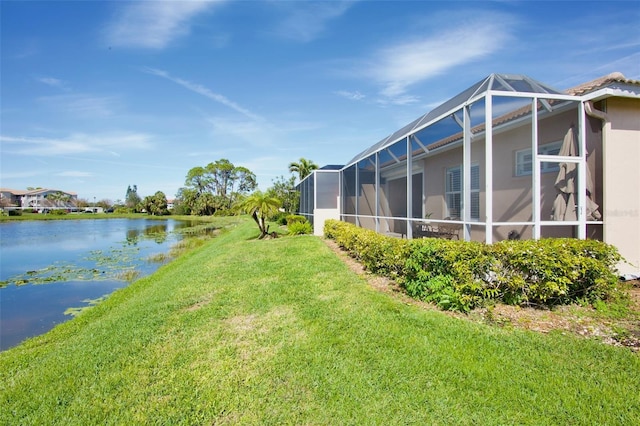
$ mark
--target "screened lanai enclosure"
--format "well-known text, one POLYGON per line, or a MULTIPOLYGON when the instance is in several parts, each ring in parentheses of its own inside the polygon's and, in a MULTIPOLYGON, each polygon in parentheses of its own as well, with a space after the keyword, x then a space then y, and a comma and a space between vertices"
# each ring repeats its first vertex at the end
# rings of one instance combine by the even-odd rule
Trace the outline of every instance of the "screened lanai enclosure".
POLYGON ((578 96, 569 95, 522 75, 493 74, 360 153, 338 171, 317 171, 300 184, 302 213, 313 219, 313 212, 339 194, 336 212, 340 219, 381 233, 406 238, 439 237, 490 242, 506 239, 524 239, 550 237, 602 238, 602 148, 599 122, 585 114, 585 105, 578 96), (322 174, 332 173, 330 180, 322 174))

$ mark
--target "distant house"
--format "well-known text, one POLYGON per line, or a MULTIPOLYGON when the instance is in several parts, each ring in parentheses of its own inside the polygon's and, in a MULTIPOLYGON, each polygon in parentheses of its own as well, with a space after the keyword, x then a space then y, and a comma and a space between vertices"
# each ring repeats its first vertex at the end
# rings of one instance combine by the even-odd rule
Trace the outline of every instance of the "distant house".
POLYGON ((614 73, 563 92, 523 75, 492 74, 354 157, 338 170, 317 170, 298 185, 301 195, 300 212, 314 222, 315 233, 321 234, 325 218, 338 218, 381 233, 409 238, 433 236, 492 242, 510 238, 535 239, 555 237, 593 238, 615 245, 628 262, 619 264, 620 273, 640 274, 640 81, 627 80, 621 73, 614 73))
POLYGON ((0 206, 4 208, 9 207, 19 207, 21 204, 21 197, 28 191, 21 190, 17 190, 6 188, 0 188, 0 206))
POLYGON ((25 209, 32 209, 40 211, 47 209, 65 208, 66 209, 74 208, 77 204, 77 193, 63 191, 62 190, 41 188, 32 190, 17 190, 1 188, 0 193, 3 199, 11 200, 11 205, 25 209))

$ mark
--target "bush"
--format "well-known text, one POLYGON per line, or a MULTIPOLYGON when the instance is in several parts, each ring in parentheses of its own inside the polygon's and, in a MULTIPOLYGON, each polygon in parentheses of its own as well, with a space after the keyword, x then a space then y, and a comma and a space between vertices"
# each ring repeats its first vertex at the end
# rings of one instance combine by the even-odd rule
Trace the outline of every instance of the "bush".
POLYGON ((302 223, 307 222, 307 218, 301 215, 293 215, 291 214, 286 216, 285 221, 286 219, 286 224, 289 225, 295 223, 302 223))
POLYGON ((303 222, 294 222, 288 225, 287 224, 288 231, 289 229, 289 234, 294 235, 311 234, 313 231, 311 224, 307 221, 303 222))
POLYGON ((277 213, 272 216, 269 220, 277 223, 280 225, 286 225, 287 223, 286 217, 289 215, 285 212, 279 211, 277 213))
POLYGON ((49 214, 54 215, 66 215, 67 213, 67 211, 63 209, 54 209, 50 211, 49 214))
POLYGON ((10 209, 12 210, 7 210, 8 216, 22 216, 22 210, 16 209, 10 209))
POLYGON ((611 298, 617 294, 618 280, 615 268, 621 258, 616 248, 599 241, 571 239, 553 239, 513 241, 508 240, 489 245, 478 242, 455 241, 431 238, 408 240, 387 237, 345 222, 330 220, 325 223, 325 234, 371 271, 397 280, 412 297, 435 303, 443 309, 467 311, 484 304, 498 302, 517 305, 544 305, 549 306, 586 301, 593 303, 611 298))

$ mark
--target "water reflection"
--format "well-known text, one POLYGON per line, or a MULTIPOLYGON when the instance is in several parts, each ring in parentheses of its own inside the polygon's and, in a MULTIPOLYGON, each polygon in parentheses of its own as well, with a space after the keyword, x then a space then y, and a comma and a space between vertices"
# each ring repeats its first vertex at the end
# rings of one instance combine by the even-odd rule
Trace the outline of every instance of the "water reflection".
POLYGON ((146 261, 151 257, 165 256, 173 245, 189 233, 188 229, 201 226, 169 219, 160 221, 143 219, 109 219, 105 220, 75 220, 8 222, 0 223, 0 281, 7 285, 0 289, 0 351, 14 346, 26 338, 44 333, 60 323, 71 318, 63 313, 69 308, 88 306, 90 301, 101 297, 127 285, 129 278, 147 275, 155 271, 162 263, 146 261))
POLYGON ((134 228, 136 229, 129 229, 126 234, 126 239, 127 243, 134 245, 138 243, 139 239, 142 238, 150 239, 154 241, 159 244, 163 243, 167 240, 168 236, 168 224, 157 224, 155 225, 149 226, 142 229, 134 228))

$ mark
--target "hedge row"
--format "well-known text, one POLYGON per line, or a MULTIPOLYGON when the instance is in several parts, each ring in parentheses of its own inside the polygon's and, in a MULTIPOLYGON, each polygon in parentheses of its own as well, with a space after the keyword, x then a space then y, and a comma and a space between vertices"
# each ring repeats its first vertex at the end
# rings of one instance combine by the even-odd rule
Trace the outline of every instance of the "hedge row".
POLYGON ((599 241, 574 239, 508 240, 490 244, 430 238, 409 240, 388 237, 352 224, 335 220, 325 221, 324 230, 326 237, 332 239, 371 272, 394 279, 414 298, 432 302, 444 309, 466 312, 476 307, 496 302, 517 305, 542 305, 549 306, 579 302, 593 302, 611 297, 617 290, 618 278, 615 265, 622 259, 616 248, 599 241))

